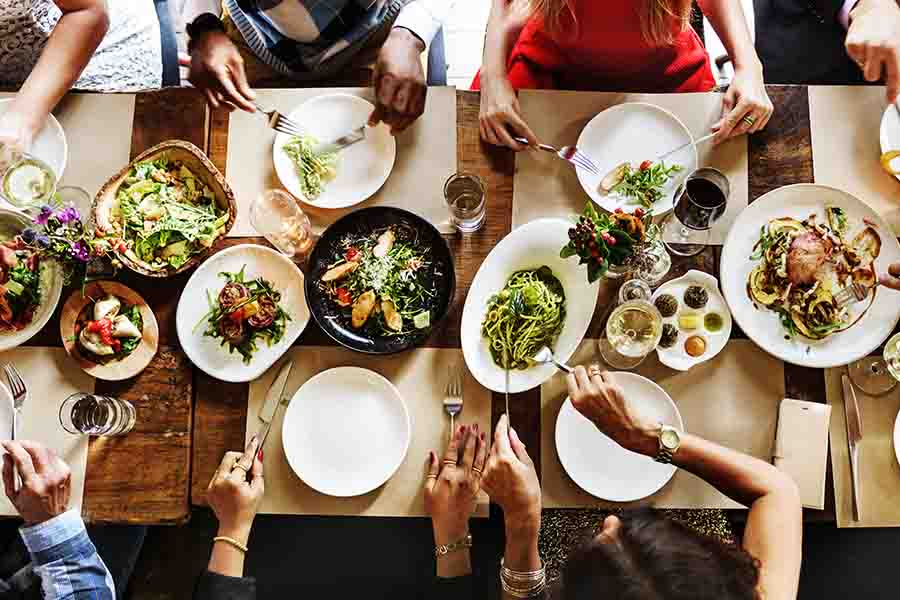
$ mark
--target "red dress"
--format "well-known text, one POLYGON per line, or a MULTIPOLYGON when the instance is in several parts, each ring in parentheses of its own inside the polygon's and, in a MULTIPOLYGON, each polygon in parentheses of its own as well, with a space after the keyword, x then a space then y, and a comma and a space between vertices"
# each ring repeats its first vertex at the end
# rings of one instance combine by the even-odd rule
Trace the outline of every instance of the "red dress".
MULTIPOLYGON (((706 50, 693 28, 677 30, 674 44, 660 47, 650 46, 643 37, 638 7, 644 3, 631 0, 575 0, 574 5, 578 25, 567 12, 559 32, 551 33, 545 29, 542 18, 532 18, 523 29, 511 53, 508 64, 508 77, 514 88, 549 88, 579 90, 635 92, 709 92, 715 84, 706 50)), ((479 89, 479 76, 475 77, 472 88, 479 89)))

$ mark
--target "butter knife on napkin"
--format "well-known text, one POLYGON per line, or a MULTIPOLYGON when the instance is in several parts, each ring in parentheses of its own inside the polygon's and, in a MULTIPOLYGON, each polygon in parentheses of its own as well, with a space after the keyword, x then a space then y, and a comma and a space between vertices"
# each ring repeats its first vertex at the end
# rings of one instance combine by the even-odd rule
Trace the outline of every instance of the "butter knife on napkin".
POLYGON ((861 519, 859 469, 859 444, 862 440, 861 422, 856 395, 848 376, 844 374, 842 378, 843 395, 851 472, 853 517, 858 523, 861 519))

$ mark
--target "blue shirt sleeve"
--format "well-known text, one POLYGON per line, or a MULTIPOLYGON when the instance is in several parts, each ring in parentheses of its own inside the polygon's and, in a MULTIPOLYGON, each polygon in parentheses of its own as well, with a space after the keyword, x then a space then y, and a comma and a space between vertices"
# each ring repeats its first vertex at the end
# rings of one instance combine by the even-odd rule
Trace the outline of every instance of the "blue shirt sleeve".
POLYGON ((45 600, 115 600, 115 587, 111 576, 88 536, 82 519, 77 512, 71 510, 48 521, 29 527, 20 528, 20 533, 32 560, 34 573, 41 579, 41 587, 45 600))

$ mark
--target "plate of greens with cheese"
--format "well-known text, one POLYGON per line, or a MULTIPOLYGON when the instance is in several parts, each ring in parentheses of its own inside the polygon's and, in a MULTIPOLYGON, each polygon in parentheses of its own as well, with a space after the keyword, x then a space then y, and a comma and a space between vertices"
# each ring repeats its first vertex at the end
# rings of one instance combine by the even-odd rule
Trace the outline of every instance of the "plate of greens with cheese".
POLYGON ((287 114, 305 133, 299 137, 281 133, 275 136, 273 147, 273 162, 280 181, 290 193, 303 202, 319 208, 333 209, 349 207, 365 201, 380 189, 392 171, 396 155, 396 143, 387 126, 382 124, 367 129, 365 139, 338 152, 317 153, 316 148, 321 144, 330 142, 366 123, 374 108, 371 102, 352 94, 339 93, 318 96, 308 100, 287 114))
POLYGON ((109 239, 120 260, 132 270, 153 277, 168 277, 196 265, 230 229, 236 216, 233 194, 221 174, 195 146, 186 142, 166 142, 145 152, 112 179, 101 189, 94 203, 94 228, 97 236, 109 239))

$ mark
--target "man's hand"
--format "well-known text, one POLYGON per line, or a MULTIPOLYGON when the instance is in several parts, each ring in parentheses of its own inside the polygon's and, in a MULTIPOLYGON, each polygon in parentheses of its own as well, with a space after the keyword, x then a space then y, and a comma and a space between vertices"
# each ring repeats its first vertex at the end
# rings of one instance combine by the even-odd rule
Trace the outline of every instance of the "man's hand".
POLYGON ((237 540, 243 544, 247 543, 251 527, 264 495, 263 468, 256 438, 253 438, 244 453, 236 452, 227 452, 223 458, 207 489, 207 500, 219 521, 219 535, 230 537, 237 540))
POLYGON ((537 476, 534 464, 514 429, 509 428, 508 417, 504 414, 500 419, 495 431, 494 440, 483 477, 482 486, 491 498, 495 502, 503 509, 507 535, 511 532, 527 531, 531 534, 536 534, 540 524, 542 503, 540 483, 537 476))
POLYGON ((889 264, 888 273, 880 275, 879 279, 879 283, 884 286, 892 289, 900 291, 900 263, 894 263, 890 265, 889 264))
POLYGON ((888 104, 895 102, 900 94, 900 8, 895 0, 860 0, 850 14, 850 23, 846 40, 846 48, 849 55, 860 67, 866 80, 872 82, 879 81, 883 76, 886 80, 888 104))
POLYGON ((216 109, 221 106, 229 110, 234 106, 251 113, 256 111, 253 101, 256 97, 248 82, 243 60, 238 49, 225 33, 218 31, 207 31, 191 41, 190 61, 182 59, 181 64, 190 68, 189 79, 194 86, 205 94, 211 107, 216 109))
POLYGON ((380 50, 373 73, 373 82, 376 98, 376 106, 369 120, 369 125, 373 126, 383 121, 389 126, 393 135, 401 133, 424 112, 427 89, 425 82, 425 76, 420 57, 425 48, 424 43, 410 31, 401 27, 394 27, 380 50))
POLYGON ((6 495, 19 512, 27 525, 33 525, 47 521, 65 512, 68 508, 70 496, 71 471, 64 461, 51 450, 31 441, 3 441, 2 446, 7 453, 3 457, 2 476, 6 495), (19 473, 23 483, 17 491, 15 480, 15 471, 19 473))

